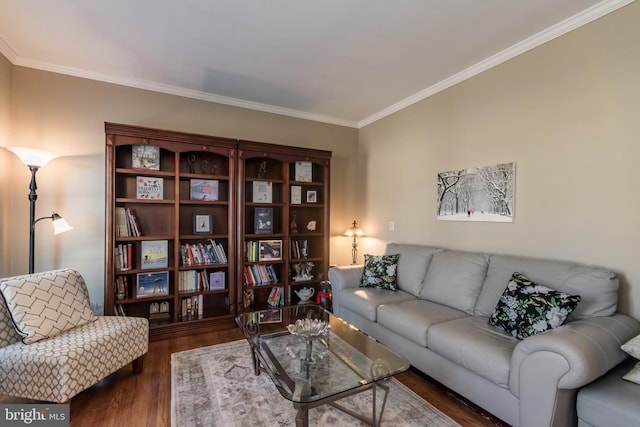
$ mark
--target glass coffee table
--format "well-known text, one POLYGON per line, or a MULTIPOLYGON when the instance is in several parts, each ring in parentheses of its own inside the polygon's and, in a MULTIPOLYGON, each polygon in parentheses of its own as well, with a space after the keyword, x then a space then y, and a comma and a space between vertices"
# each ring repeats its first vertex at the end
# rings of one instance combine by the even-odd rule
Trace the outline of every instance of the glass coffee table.
POLYGON ((410 365, 405 357, 395 352, 319 306, 309 304, 283 307, 267 310, 243 313, 236 317, 236 322, 243 332, 251 347, 255 372, 257 376, 263 371, 269 375, 283 397, 291 401, 296 411, 296 426, 308 426, 309 409, 321 405, 328 404, 374 426, 380 425, 389 390, 384 380, 408 369, 410 365), (373 399, 371 416, 359 413, 338 403, 340 399, 372 389, 373 399), (378 389, 382 389, 384 393, 381 404, 377 400, 378 389))

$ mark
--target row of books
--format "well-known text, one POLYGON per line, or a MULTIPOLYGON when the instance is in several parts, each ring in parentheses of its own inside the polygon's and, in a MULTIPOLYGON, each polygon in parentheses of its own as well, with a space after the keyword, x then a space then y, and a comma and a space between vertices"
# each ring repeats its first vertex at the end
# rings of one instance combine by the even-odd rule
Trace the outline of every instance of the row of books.
POLYGON ((127 276, 120 275, 115 278, 115 290, 117 299, 124 299, 130 296, 130 292, 128 280, 127 276))
POLYGON ((183 266, 205 265, 212 264, 223 264, 227 263, 227 259, 225 250, 221 243, 217 243, 209 238, 207 243, 182 244, 180 248, 181 260, 183 266))
POLYGON ((258 262, 260 258, 259 253, 260 255, 260 245, 259 241, 245 241, 245 257, 246 261, 251 262, 258 262))
POLYGON ((291 246, 290 250, 292 259, 303 259, 309 257, 309 249, 308 240, 295 240, 291 242, 291 246))
POLYGON ((132 269, 134 265, 133 254, 133 244, 130 243, 126 244, 120 244, 116 245, 114 254, 115 258, 115 268, 118 270, 127 270, 132 269))
POLYGON ((202 316, 203 312, 203 295, 194 295, 196 296, 185 297, 181 299, 180 310, 179 316, 184 320, 190 320, 193 318, 198 318, 202 316))
POLYGON ((127 316, 125 309, 123 304, 116 304, 114 307, 114 314, 117 316, 127 316))
POLYGON ((193 292, 211 290, 220 290, 225 289, 226 283, 226 275, 224 271, 214 271, 209 273, 205 270, 187 270, 179 272, 179 292, 193 292))
POLYGON ((278 276, 272 264, 252 264, 244 267, 243 271, 244 273, 244 283, 250 286, 256 286, 276 284, 278 283, 278 276))
POLYGON ((134 213, 130 208, 120 207, 115 207, 115 232, 117 237, 137 237, 142 236, 138 222, 134 213))
POLYGON ((284 288, 282 287, 275 287, 273 288, 272 288, 270 293, 267 299, 267 304, 272 307, 284 306, 284 288))

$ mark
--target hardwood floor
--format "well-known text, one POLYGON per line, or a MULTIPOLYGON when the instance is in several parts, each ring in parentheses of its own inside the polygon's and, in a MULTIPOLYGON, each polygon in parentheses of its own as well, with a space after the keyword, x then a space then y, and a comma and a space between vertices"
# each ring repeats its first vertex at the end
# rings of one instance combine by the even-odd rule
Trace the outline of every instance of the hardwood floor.
MULTIPOLYGON (((171 383, 170 358, 171 353, 245 338, 240 331, 236 328, 168 340, 151 342, 149 350, 144 362, 144 371, 139 375, 133 375, 131 365, 124 368, 87 390, 74 397, 71 401, 71 427, 97 426, 104 427, 170 427, 171 383)), ((499 421, 491 418, 441 386, 430 381, 418 372, 411 370, 397 376, 399 380, 463 426, 505 426, 499 421)), ((30 401, 0 395, 0 403, 17 403, 30 401)))

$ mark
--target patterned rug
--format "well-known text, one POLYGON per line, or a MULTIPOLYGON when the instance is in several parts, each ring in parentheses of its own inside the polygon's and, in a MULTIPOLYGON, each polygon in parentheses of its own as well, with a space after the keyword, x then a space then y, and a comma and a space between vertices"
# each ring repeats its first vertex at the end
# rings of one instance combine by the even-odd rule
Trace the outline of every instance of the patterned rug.
MULTIPOLYGON (((282 397, 266 373, 256 376, 254 374, 249 344, 243 340, 171 354, 172 396, 171 427, 218 426, 225 427, 286 426, 295 426, 295 411, 291 402, 282 397)), ((408 426, 453 427, 459 425, 398 381, 394 377, 386 383, 391 388, 382 421, 382 426, 408 426)), ((309 424, 313 426, 357 426, 365 424, 327 404, 309 410, 309 424)), ((372 392, 367 391, 339 401, 346 406, 358 409, 360 413, 371 414, 372 392)))

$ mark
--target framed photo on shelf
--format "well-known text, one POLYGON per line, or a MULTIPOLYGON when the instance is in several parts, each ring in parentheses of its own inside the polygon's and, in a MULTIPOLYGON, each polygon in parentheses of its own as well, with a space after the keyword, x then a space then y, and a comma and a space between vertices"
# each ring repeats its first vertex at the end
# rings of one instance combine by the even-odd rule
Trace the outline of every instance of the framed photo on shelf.
POLYGON ((314 190, 310 190, 312 191, 307 191, 306 196, 306 202, 309 203, 316 203, 317 201, 317 192, 314 190))
POLYGON ((258 322, 262 324, 271 323, 278 323, 282 322, 282 310, 278 309, 271 309, 269 310, 264 310, 259 312, 258 317, 258 322))
POLYGON ((302 182, 312 182, 312 174, 313 166, 312 162, 308 161, 295 161, 295 181, 302 182))
POLYGON ((140 145, 132 145, 132 168, 137 169, 160 170, 160 147, 140 144, 140 145))
POLYGON ((259 254, 258 261, 265 261, 282 260, 282 240, 259 240, 259 254))
POLYGON ((269 234, 273 233, 273 208, 259 207, 254 207, 254 234, 269 234))
POLYGON ((154 241, 141 241, 141 268, 145 269, 164 268, 168 267, 168 240, 156 240, 154 241))
POLYGON ((212 214, 194 214, 193 219, 194 219, 193 226, 193 230, 194 234, 212 234, 212 214))
POLYGON ((137 274, 137 287, 136 298, 145 298, 159 296, 164 296, 169 294, 169 273, 165 271, 166 272, 161 272, 141 273, 137 274))
POLYGON ((190 200, 205 201, 218 201, 219 180, 199 179, 190 179, 190 200))

